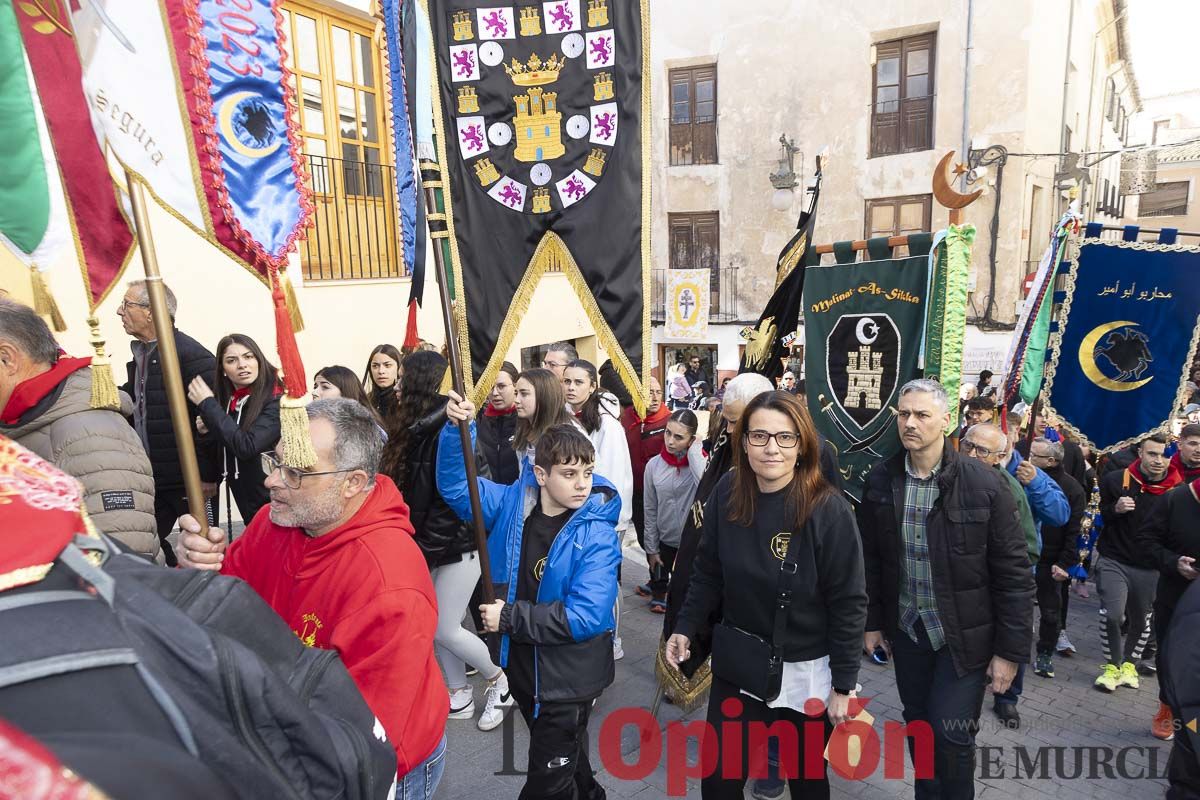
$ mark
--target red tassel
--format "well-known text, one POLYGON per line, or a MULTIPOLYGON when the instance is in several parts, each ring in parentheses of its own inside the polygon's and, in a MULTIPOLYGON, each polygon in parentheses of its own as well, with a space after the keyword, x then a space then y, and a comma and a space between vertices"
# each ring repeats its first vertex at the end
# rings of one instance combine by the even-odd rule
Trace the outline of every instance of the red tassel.
POLYGON ((410 301, 409 306, 406 332, 402 347, 414 351, 418 346, 420 342, 417 330, 417 304, 415 299, 410 301))
POLYGON ((1008 424, 1007 419, 1008 415, 1006 406, 1002 404, 1000 407, 1000 426, 1003 432, 1007 435, 1008 431, 1008 424))
POLYGON ((287 395, 293 398, 301 398, 307 394, 307 382, 295 335, 286 301, 286 297, 278 269, 269 269, 277 335, 277 350, 287 395))

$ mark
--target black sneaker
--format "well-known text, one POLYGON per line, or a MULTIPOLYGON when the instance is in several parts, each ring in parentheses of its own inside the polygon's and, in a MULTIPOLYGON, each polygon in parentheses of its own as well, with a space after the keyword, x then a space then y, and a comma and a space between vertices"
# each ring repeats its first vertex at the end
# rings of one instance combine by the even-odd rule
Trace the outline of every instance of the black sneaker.
POLYGON ((1048 653, 1040 653, 1036 655, 1035 664, 1035 673, 1040 676, 1047 678, 1053 678, 1055 674, 1051 655, 1048 653))
POLYGON ((1136 671, 1143 676, 1150 677, 1157 675, 1157 669, 1155 661, 1153 658, 1140 660, 1136 664, 1136 671))
POLYGON ((1020 717, 1015 703, 994 703, 994 712, 1005 727, 1014 730, 1019 729, 1020 725, 1020 717))

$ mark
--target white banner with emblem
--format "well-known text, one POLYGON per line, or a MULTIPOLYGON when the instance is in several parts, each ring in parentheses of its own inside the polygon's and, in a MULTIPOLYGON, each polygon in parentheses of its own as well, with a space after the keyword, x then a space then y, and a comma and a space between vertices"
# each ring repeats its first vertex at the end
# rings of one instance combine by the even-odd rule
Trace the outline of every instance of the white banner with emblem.
POLYGON ((710 269, 668 269, 666 282, 665 337, 673 339, 690 339, 701 340, 707 338, 710 303, 710 269))

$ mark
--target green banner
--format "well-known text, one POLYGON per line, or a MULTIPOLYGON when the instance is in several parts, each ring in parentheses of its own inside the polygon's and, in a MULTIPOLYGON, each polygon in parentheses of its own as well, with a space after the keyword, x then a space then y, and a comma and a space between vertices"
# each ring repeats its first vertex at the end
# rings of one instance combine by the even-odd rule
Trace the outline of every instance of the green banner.
MULTIPOLYGON (((847 492, 857 501, 861 498, 864 479, 873 466, 900 450, 894 411, 901 385, 922 375, 918 362, 927 311, 928 259, 923 251, 905 258, 809 267, 804 288, 805 362, 808 405, 817 428, 836 449, 847 492)), ((928 234, 923 247, 928 252, 928 234)))
POLYGON ((0 3, 0 142, 4 143, 0 160, 0 233, 25 254, 32 254, 43 240, 49 224, 50 200, 33 99, 26 69, 24 50, 14 11, 10 3, 0 3))

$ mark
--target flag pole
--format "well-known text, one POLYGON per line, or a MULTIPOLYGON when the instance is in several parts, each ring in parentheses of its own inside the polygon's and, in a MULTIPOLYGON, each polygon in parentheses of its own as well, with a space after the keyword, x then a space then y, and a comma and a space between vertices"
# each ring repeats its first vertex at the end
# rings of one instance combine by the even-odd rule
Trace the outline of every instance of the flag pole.
POLYGON ((127 170, 126 177, 132 208, 136 234, 142 261, 160 357, 164 384, 190 513, 200 525, 201 536, 208 533, 208 520, 202 489, 194 442, 191 433, 192 423, 189 418, 174 334, 173 321, 168 309, 164 287, 156 256, 143 189, 132 173, 127 170))
MULTIPOLYGON (((454 390, 463 398, 467 398, 461 354, 457 337, 444 244, 450 235, 446 221, 446 212, 439 210, 437 193, 443 188, 443 176, 441 167, 436 161, 421 159, 419 166, 421 171, 426 213, 431 237, 434 241, 433 257, 446 335, 446 347, 454 390)), ((468 421, 460 421, 458 426, 462 444, 463 458, 481 572, 481 590, 484 603, 490 604, 496 600, 487 547, 487 534, 483 524, 476 466, 468 421)))

